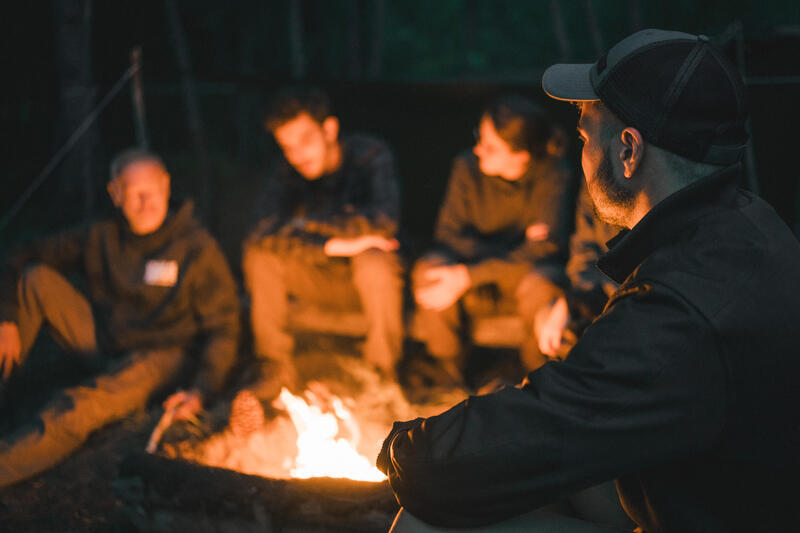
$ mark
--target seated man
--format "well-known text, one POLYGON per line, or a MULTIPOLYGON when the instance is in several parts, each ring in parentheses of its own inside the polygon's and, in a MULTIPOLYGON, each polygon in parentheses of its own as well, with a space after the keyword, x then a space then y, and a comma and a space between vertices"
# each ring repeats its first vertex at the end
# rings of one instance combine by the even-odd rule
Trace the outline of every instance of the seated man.
POLYGON ((554 98, 580 102, 578 131, 583 142, 582 165, 590 195, 602 220, 625 227, 598 262, 599 268, 620 286, 600 316, 587 329, 564 361, 548 362, 517 386, 465 401, 437 416, 395 425, 378 460, 403 508, 428 525, 407 530, 401 514, 394 531, 433 531, 480 527, 484 531, 555 531, 589 531, 602 529, 546 523, 547 517, 528 512, 582 488, 614 478, 623 507, 644 533, 757 532, 797 530, 798 514, 794 487, 800 474, 800 392, 798 388, 800 331, 795 320, 800 303, 800 243, 770 205, 736 186, 747 141, 745 87, 737 69, 702 35, 650 29, 637 32, 614 46, 594 64, 554 65, 544 72, 543 89, 554 98))
POLYGON ((204 401, 220 389, 235 358, 239 331, 239 304, 230 270, 214 238, 194 219, 190 201, 175 212, 169 211, 170 177, 159 155, 132 148, 118 155, 112 162, 108 191, 121 216, 48 237, 11 255, 0 273, 0 364, 7 380, 23 362, 44 324, 62 346, 102 371, 80 386, 66 389, 41 412, 37 422, 0 442, 0 487, 12 484, 55 465, 81 445, 94 430, 144 407, 152 393, 174 384, 186 364, 200 367, 190 389, 173 393, 165 403, 179 419, 192 417, 201 410, 204 401), (82 294, 65 276, 77 275, 86 288, 82 294))
POLYGON ((381 141, 371 136, 356 134, 340 137, 338 119, 331 114, 327 96, 317 89, 285 89, 275 97, 265 121, 265 128, 272 133, 284 155, 273 166, 264 183, 264 190, 256 209, 258 222, 244 245, 243 271, 251 302, 250 315, 256 356, 262 361, 260 383, 254 392, 264 400, 278 393, 281 385, 291 385, 295 380, 293 363, 294 339, 287 330, 289 297, 336 309, 362 308, 367 317, 368 329, 364 353, 365 359, 391 379, 402 350, 402 279, 395 237, 399 207, 399 196, 394 158, 389 148, 381 141))
POLYGON ((535 317, 534 328, 540 351, 547 356, 563 359, 591 321, 601 314, 609 297, 617 289, 617 284, 603 274, 596 266, 597 261, 601 255, 608 251, 606 243, 614 237, 622 228, 605 222, 597 218, 588 190, 583 183, 576 205, 575 229, 570 241, 570 256, 566 266, 568 285, 551 305, 543 307, 535 317))
POLYGON ((573 177, 561 155, 563 133, 534 103, 518 96, 509 96, 496 101, 485 110, 481 118, 476 145, 471 152, 464 152, 455 159, 450 179, 435 231, 436 250, 420 259, 415 265, 412 277, 414 294, 418 307, 418 323, 428 351, 452 377, 459 379, 464 361, 460 334, 462 310, 471 315, 518 311, 525 322, 528 337, 521 348, 522 362, 531 371, 545 362, 533 334, 533 319, 539 309, 553 300, 562 277, 570 213, 569 206, 573 177))

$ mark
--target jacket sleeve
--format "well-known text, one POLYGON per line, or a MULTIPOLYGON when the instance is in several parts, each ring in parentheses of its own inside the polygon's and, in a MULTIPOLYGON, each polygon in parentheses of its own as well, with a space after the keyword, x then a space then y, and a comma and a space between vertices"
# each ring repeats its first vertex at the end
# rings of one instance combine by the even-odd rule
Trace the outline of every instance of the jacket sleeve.
POLYGON ((18 321, 17 284, 25 268, 35 264, 44 264, 62 272, 76 268, 80 265, 88 236, 88 227, 79 227, 37 240, 30 244, 19 248, 9 256, 0 267, 0 321, 18 321))
POLYGON ((482 257, 496 253, 497 241, 493 246, 475 230, 472 212, 473 208, 472 204, 477 198, 479 193, 471 176, 469 165, 463 156, 459 156, 453 162, 453 166, 436 223, 434 238, 438 244, 446 249, 449 255, 453 255, 457 258, 474 257, 482 257))
POLYGON ((519 514, 564 497, 575 490, 711 449, 721 436, 725 405, 724 373, 712 331, 692 307, 665 287, 644 286, 622 298, 588 329, 565 362, 550 362, 529 375, 523 383, 486 396, 472 397, 443 413, 391 434, 386 471, 399 503, 422 520, 436 526, 460 527, 485 525, 519 514))
POLYGON ((546 224, 550 231, 545 239, 533 241, 523 237, 522 242, 511 245, 501 242, 488 243, 489 247, 481 259, 468 265, 473 286, 497 279, 523 275, 532 269, 555 283, 562 277, 572 212, 570 208, 572 179, 570 172, 565 167, 555 164, 547 169, 546 174, 536 177, 543 182, 536 192, 540 198, 532 198, 532 209, 537 209, 536 222, 546 224))
POLYGON ((216 242, 208 235, 209 242, 204 247, 198 260, 198 272, 192 288, 192 303, 203 340, 200 367, 194 385, 206 396, 218 393, 235 361, 238 346, 240 325, 239 319, 240 309, 236 286, 226 261, 216 242))

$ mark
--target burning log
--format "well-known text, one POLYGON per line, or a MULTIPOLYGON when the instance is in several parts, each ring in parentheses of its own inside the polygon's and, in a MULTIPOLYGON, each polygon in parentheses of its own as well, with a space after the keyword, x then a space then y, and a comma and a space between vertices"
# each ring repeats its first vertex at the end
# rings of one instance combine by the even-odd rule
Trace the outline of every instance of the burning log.
POLYGON ((198 513, 221 520, 229 519, 246 520, 262 524, 267 515, 272 525, 313 526, 335 531, 386 531, 398 509, 398 505, 387 482, 375 483, 336 478, 284 479, 265 478, 149 454, 137 454, 129 457, 121 464, 117 488, 118 496, 130 506, 146 510, 152 516, 169 510, 177 515, 198 513))

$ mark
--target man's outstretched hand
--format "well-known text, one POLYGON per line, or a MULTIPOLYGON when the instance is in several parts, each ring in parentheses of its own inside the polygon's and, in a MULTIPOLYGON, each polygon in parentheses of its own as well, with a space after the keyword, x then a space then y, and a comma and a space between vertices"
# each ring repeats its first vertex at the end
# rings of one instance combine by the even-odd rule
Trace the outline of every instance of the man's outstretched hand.
POLYGON ((396 251, 399 247, 399 242, 395 239, 390 239, 377 235, 370 234, 354 238, 345 238, 335 237, 327 240, 324 247, 324 251, 327 256, 334 257, 351 257, 357 255, 370 248, 375 248, 387 252, 396 251))
POLYGON ((376 460, 376 467, 381 471, 388 476, 389 468, 391 461, 391 453, 390 451, 391 445, 394 439, 399 433, 407 431, 420 425, 424 420, 424 418, 417 418, 413 420, 400 422, 401 421, 394 422, 393 426, 389 434, 383 442, 382 447, 376 460))
POLYGON ((3 380, 7 380, 10 376, 15 366, 19 365, 21 361, 21 343, 18 326, 13 322, 7 321, 0 323, 0 369, 2 369, 2 376, 3 380))
POLYGON ((179 390, 168 397, 163 404, 164 411, 174 410, 174 420, 190 420, 195 418, 202 410, 202 398, 200 392, 196 390, 185 391, 179 390))

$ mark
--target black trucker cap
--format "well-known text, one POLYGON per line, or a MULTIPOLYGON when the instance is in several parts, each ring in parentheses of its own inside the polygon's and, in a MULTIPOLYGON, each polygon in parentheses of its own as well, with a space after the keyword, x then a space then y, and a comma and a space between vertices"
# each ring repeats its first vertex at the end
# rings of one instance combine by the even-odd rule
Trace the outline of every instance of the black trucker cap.
POLYGON ((654 29, 648 29, 634 33, 614 46, 594 64, 555 64, 545 71, 542 81, 543 90, 554 99, 573 101, 601 101, 624 122, 639 129, 645 139, 655 145, 695 161, 724 165, 735 163, 740 158, 747 140, 745 121, 747 114, 742 79, 734 67, 720 51, 711 44, 706 36, 654 29))

